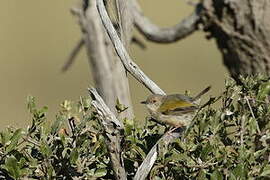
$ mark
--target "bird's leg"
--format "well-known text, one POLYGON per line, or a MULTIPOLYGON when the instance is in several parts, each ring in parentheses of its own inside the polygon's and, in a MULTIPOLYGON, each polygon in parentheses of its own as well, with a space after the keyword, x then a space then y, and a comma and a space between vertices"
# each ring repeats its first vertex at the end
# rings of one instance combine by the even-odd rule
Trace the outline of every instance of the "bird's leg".
POLYGON ((179 129, 181 133, 183 129, 183 126, 181 125, 177 126, 171 128, 165 133, 170 134, 171 134, 175 131, 179 129))

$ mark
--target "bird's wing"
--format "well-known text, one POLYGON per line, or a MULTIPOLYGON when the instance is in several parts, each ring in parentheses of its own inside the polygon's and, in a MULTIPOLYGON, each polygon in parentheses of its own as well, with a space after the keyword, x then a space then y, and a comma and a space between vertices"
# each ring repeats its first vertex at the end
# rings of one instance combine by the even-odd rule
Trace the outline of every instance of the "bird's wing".
POLYGON ((171 95, 167 96, 167 97, 163 104, 161 104, 161 105, 157 111, 165 115, 179 115, 195 111, 198 107, 194 104, 192 103, 191 98, 188 97, 183 95, 178 94, 176 95, 171 95))

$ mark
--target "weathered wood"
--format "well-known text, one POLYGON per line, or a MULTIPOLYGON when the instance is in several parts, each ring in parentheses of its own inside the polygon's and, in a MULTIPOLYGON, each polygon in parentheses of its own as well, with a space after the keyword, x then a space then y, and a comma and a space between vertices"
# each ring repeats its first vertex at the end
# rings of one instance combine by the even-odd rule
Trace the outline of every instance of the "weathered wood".
POLYGON ((142 163, 139 167, 135 175, 134 180, 145 180, 152 168, 158 156, 158 154, 159 146, 163 146, 167 147, 174 139, 180 137, 180 133, 168 132, 170 133, 165 133, 151 149, 142 163))
POLYGON ((94 88, 90 88, 89 92, 92 98, 92 103, 91 103, 96 110, 99 117, 99 120, 105 131, 107 148, 109 152, 115 179, 120 180, 125 180, 127 179, 125 170, 124 165, 121 148, 120 143, 121 145, 121 139, 122 135, 121 132, 123 132, 124 128, 122 122, 118 120, 115 116, 110 110, 98 93, 94 88))
POLYGON ((92 70, 92 76, 95 84, 100 94, 103 98, 110 109, 116 115, 118 115, 115 106, 118 98, 120 103, 129 108, 120 114, 120 119, 128 118, 129 119, 134 119, 132 104, 130 98, 129 86, 125 68, 119 60, 117 55, 115 54, 114 49, 99 17, 98 12, 96 6, 96 0, 91 0, 91 3, 84 3, 89 1, 85 0, 83 4, 77 8, 73 9, 73 13, 78 17, 79 23, 81 27, 82 33, 82 37, 85 44, 87 54, 89 63, 92 70))
POLYGON ((207 0, 203 0, 202 3, 204 10, 202 17, 202 22, 205 28, 203 29, 207 32, 210 32, 210 37, 215 38, 218 46, 222 54, 224 64, 228 69, 232 77, 238 79, 239 75, 256 75, 257 73, 270 74, 270 1, 266 0, 229 0, 223 1, 207 0))
POLYGON ((141 10, 139 5, 136 0, 132 0, 131 2, 132 6, 132 14, 133 12, 136 27, 148 40, 159 43, 171 43, 182 39, 188 36, 197 30, 197 26, 200 19, 200 14, 202 9, 200 5, 196 6, 194 12, 189 16, 179 22, 179 23, 172 27, 166 28, 162 28, 158 26, 151 22, 148 18, 144 16, 142 10, 141 10))
POLYGON ((153 93, 158 94, 165 94, 163 90, 160 88, 149 78, 144 73, 134 62, 129 55, 119 37, 107 13, 106 9, 104 5, 103 0, 97 0, 97 8, 99 12, 100 17, 107 32, 115 48, 116 52, 118 55, 122 63, 128 72, 141 83, 153 93))
POLYGON ((72 65, 74 62, 76 57, 82 48, 84 44, 84 40, 82 39, 81 38, 77 44, 76 44, 74 48, 71 52, 68 58, 67 59, 66 63, 64 64, 62 68, 62 72, 66 72, 72 65))

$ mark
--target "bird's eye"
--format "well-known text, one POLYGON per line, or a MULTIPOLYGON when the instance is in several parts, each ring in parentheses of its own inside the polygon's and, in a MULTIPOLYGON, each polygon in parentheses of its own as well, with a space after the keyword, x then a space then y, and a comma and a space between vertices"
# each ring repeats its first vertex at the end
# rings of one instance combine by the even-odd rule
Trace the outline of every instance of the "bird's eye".
POLYGON ((156 103, 156 100, 152 100, 152 103, 156 103))

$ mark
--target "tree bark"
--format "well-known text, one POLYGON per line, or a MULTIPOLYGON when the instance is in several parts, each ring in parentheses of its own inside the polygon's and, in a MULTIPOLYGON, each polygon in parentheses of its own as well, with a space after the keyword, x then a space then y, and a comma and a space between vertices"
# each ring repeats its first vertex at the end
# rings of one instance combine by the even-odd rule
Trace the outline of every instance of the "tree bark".
POLYGON ((269 75, 270 73, 270 1, 266 0, 222 0, 224 1, 216 0, 203 0, 202 3, 204 10, 201 17, 204 26, 204 30, 209 33, 211 37, 215 38, 219 49, 222 54, 224 64, 228 69, 232 77, 238 79, 240 75, 254 75, 261 73, 269 75))
POLYGON ((122 122, 118 120, 115 116, 110 110, 103 100, 94 88, 90 88, 92 89, 89 89, 90 96, 92 97, 92 101, 91 103, 94 108, 95 108, 102 126, 103 127, 106 140, 107 147, 110 157, 115 179, 118 180, 125 180, 127 179, 125 170, 121 147, 121 143, 123 135, 124 126, 122 122))
POLYGON ((84 0, 81 6, 72 11, 77 15, 79 19, 79 23, 81 27, 83 36, 83 40, 85 44, 89 63, 92 70, 92 75, 96 86, 99 93, 102 97, 112 112, 116 115, 121 119, 127 118, 132 119, 134 118, 132 104, 130 98, 129 86, 126 72, 124 67, 116 54, 114 49, 108 36, 104 29, 103 25, 100 20, 96 6, 96 0, 84 0), (125 111, 118 114, 116 108, 115 108, 117 100, 122 104, 127 107, 128 107, 125 111))

